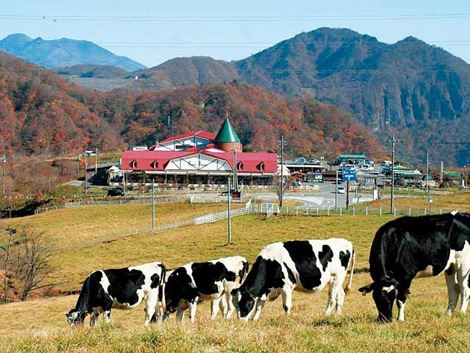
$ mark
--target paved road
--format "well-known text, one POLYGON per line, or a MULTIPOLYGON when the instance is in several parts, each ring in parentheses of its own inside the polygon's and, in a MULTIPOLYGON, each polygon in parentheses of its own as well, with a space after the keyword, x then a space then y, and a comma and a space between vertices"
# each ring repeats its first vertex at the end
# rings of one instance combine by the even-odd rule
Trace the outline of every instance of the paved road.
MULTIPOLYGON (((284 195, 285 200, 294 200, 302 203, 302 208, 310 207, 311 208, 322 207, 320 208, 329 207, 335 207, 335 185, 328 183, 319 183, 320 191, 304 191, 300 190, 296 192, 288 192, 284 195)), ((355 192, 350 192, 349 199, 350 197, 350 205, 356 204, 358 196, 359 202, 372 201, 372 194, 366 194, 358 193, 357 198, 355 192)), ((273 193, 256 193, 255 195, 259 198, 267 201, 265 202, 277 202, 277 196, 273 193)), ((346 194, 338 194, 338 203, 339 207, 346 207, 346 194)))

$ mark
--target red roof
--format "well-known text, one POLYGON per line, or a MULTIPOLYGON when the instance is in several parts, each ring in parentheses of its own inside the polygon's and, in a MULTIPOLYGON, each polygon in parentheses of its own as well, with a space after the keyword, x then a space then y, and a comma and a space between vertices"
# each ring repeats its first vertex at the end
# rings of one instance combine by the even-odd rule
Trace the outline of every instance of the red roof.
MULTIPOLYGON (((186 151, 127 151, 123 152, 121 163, 122 163, 121 169, 127 170, 164 171, 168 162, 172 160, 192 155, 201 154, 224 160, 233 168, 233 153, 221 151, 222 152, 203 150, 198 150, 194 148, 186 151)), ((241 152, 237 154, 237 165, 239 173, 276 173, 278 165, 276 153, 259 152, 255 153, 251 152, 241 152)))
POLYGON ((173 136, 160 141, 160 143, 165 143, 173 141, 187 138, 192 137, 198 137, 212 141, 215 139, 216 135, 213 133, 206 131, 198 131, 196 132, 186 133, 173 136))

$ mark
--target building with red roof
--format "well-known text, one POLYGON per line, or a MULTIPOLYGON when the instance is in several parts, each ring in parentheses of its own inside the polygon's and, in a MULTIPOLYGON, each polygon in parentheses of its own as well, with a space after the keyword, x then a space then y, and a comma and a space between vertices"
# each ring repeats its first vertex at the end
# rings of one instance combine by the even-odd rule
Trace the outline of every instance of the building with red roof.
POLYGON ((124 175, 124 183, 141 182, 143 174, 155 179, 157 184, 187 185, 192 184, 227 184, 227 177, 235 175, 239 185, 270 185, 278 169, 277 154, 265 152, 243 152, 241 143, 228 117, 224 122, 217 135, 206 131, 199 131, 192 133, 181 134, 164 139, 148 150, 140 151, 134 151, 130 150, 123 152, 121 160, 121 170, 124 175))

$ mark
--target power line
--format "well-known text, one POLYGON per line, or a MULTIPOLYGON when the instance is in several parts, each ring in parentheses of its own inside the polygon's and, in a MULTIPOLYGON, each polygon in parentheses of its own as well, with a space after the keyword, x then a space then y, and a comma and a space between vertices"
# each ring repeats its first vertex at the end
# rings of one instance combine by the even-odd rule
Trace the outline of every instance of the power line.
POLYGON ((121 22, 274 22, 297 21, 328 20, 384 21, 405 21, 428 20, 462 20, 470 18, 470 13, 447 13, 425 14, 362 14, 340 15, 307 15, 303 14, 255 15, 239 15, 235 14, 225 15, 207 13, 196 15, 172 15, 168 14, 162 15, 138 16, 127 15, 125 16, 108 16, 102 15, 98 16, 88 15, 71 15, 19 14, 4 14, 0 15, 1 20, 9 20, 54 21, 60 20, 69 21, 98 21, 121 22))

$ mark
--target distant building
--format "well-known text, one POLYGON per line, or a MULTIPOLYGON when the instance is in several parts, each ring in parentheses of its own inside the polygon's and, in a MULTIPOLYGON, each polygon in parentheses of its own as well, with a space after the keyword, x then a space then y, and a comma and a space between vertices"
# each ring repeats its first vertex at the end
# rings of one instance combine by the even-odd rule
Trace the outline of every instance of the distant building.
POLYGON ((150 182, 150 177, 154 178, 156 183, 174 186, 197 185, 225 185, 229 176, 236 172, 238 185, 270 185, 278 169, 277 154, 265 152, 243 152, 241 143, 231 123, 227 117, 216 136, 215 134, 205 131, 182 134, 164 139, 146 151, 124 151, 121 160, 121 170, 124 175, 124 183, 129 184, 146 182, 150 182))
POLYGON ((366 161, 367 159, 366 155, 360 154, 343 154, 337 156, 335 162, 335 164, 340 165, 349 164, 351 165, 360 164, 366 161))

